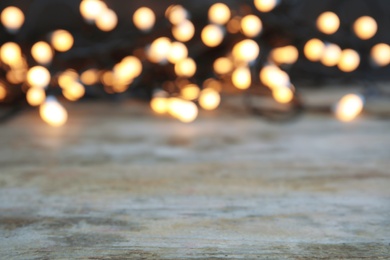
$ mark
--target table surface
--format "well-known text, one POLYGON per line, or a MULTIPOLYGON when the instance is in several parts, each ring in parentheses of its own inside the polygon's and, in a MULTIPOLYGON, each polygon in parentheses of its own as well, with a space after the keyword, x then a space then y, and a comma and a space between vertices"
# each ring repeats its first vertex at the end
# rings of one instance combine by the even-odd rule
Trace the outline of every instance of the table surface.
POLYGON ((295 122, 287 124, 271 123, 244 113, 229 111, 204 113, 193 124, 183 124, 169 118, 151 116, 145 106, 137 104, 80 104, 70 106, 69 124, 61 128, 51 128, 40 121, 37 111, 25 112, 0 127, 0 254, 2 259, 154 259, 219 258, 263 259, 335 259, 390 259, 390 121, 365 116, 352 124, 343 124, 326 115, 307 115, 295 122))

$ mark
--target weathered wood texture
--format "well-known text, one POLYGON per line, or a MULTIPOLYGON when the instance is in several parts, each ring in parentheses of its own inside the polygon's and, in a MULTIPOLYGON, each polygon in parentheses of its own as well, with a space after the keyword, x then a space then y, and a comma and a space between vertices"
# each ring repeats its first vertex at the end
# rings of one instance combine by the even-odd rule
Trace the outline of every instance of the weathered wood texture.
POLYGON ((83 104, 70 107, 71 117, 66 127, 53 129, 41 122, 35 111, 24 113, 0 128, 0 259, 184 259, 188 258, 297 259, 390 259, 390 122, 371 118, 363 118, 351 124, 343 124, 328 116, 309 115, 291 124, 272 124, 248 115, 225 111, 204 115, 192 124, 185 125, 170 119, 154 117, 144 112, 148 108, 135 104, 120 106, 105 104, 83 104))

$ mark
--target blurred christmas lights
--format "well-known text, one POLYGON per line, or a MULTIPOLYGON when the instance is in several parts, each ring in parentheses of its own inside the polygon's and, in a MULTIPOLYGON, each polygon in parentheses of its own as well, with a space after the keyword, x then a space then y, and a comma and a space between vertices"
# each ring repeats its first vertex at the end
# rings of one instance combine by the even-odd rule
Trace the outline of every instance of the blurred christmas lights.
MULTIPOLYGON (((154 71, 165 76, 169 87, 152 95, 150 105, 153 111, 158 114, 169 114, 183 122, 191 122, 196 119, 198 112, 197 104, 205 110, 215 110, 220 104, 225 86, 232 86, 241 91, 258 84, 268 90, 268 95, 281 104, 290 104, 296 100, 297 93, 290 80, 288 69, 301 58, 300 53, 311 62, 319 62, 326 67, 333 67, 345 73, 351 73, 357 70, 364 61, 369 60, 373 68, 387 66, 390 62, 390 46, 386 43, 376 43, 370 50, 370 57, 365 57, 353 46, 346 46, 317 38, 303 39, 301 45, 291 42, 263 47, 267 41, 262 41, 268 24, 263 21, 262 14, 277 11, 284 1, 272 0, 255 0, 243 8, 223 3, 216 3, 210 6, 207 13, 208 22, 203 24, 192 17, 191 12, 181 5, 171 5, 165 11, 166 23, 161 23, 157 14, 151 7, 142 6, 129 15, 129 20, 140 33, 137 37, 145 40, 131 48, 131 52, 110 62, 110 66, 95 67, 90 65, 77 71, 70 69, 58 71, 53 64, 61 53, 76 53, 75 36, 71 32, 61 28, 46 34, 39 40, 27 46, 16 40, 1 43, 0 52, 1 68, 4 72, 4 84, 0 82, 0 102, 6 99, 9 92, 8 84, 23 87, 27 103, 33 106, 40 106, 40 113, 43 120, 52 126, 62 126, 67 120, 67 112, 54 97, 45 97, 56 88, 60 89, 63 96, 70 101, 76 101, 86 96, 87 86, 102 85, 106 93, 124 93, 140 80, 147 78, 153 83, 154 71), (207 54, 212 48, 218 56, 209 55, 206 60, 198 61, 199 51, 202 47, 207 54), (215 78, 206 80, 204 76, 197 78, 207 66, 215 78), (159 32, 163 26, 168 26, 169 34, 159 32)), ((81 0, 79 7, 80 15, 89 26, 94 26, 103 33, 114 31, 121 25, 117 13, 102 0, 81 0)), ((348 95, 340 100, 335 111, 336 117, 342 121, 350 121, 360 114, 364 103, 359 96, 348 95)), ((319 14, 313 24, 324 37, 337 33, 342 30, 343 18, 331 10, 319 14)), ((350 30, 356 35, 358 40, 370 40, 378 33, 378 23, 372 16, 360 16, 350 26, 350 30)), ((25 21, 24 13, 17 7, 10 6, 1 11, 1 23, 10 34, 18 34, 25 21)), ((162 88, 163 80, 154 88, 162 88)))

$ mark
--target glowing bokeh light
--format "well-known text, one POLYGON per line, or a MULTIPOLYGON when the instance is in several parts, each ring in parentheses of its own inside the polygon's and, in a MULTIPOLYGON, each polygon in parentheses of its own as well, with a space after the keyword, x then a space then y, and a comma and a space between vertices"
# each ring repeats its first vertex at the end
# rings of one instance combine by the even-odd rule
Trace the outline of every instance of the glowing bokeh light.
POLYGON ((204 27, 201 33, 201 37, 202 41, 206 46, 211 47, 216 47, 221 44, 224 38, 224 33, 223 29, 219 26, 217 25, 211 24, 204 27))
POLYGON ((65 52, 71 49, 74 43, 74 39, 73 37, 68 31, 64 30, 57 30, 55 31, 54 31, 51 37, 51 43, 54 49, 60 52, 65 52))
POLYGON ((30 68, 27 73, 27 81, 28 83, 31 87, 44 88, 48 86, 50 82, 51 78, 50 72, 44 67, 40 66, 36 66, 31 68, 30 68))
POLYGON ((353 25, 353 29, 357 37, 358 37, 363 40, 367 40, 373 37, 377 33, 378 27, 376 20, 369 16, 362 16, 355 21, 353 25))
POLYGON ((150 8, 146 7, 142 7, 138 9, 137 9, 133 16, 133 22, 135 26, 139 29, 143 31, 148 31, 152 29, 155 23, 156 19, 154 12, 150 8))
POLYGON ((41 41, 34 44, 31 49, 31 53, 34 60, 40 64, 46 65, 51 63, 51 62, 53 58, 53 51, 51 47, 48 43, 41 41))
POLYGON ((11 33, 15 33, 20 29, 23 24, 25 20, 25 18, 23 12, 18 8, 14 6, 11 6, 7 7, 2 11, 0 15, 1 19, 1 22, 6 29, 11 33))
POLYGON ((333 34, 339 29, 340 25, 340 20, 338 16, 335 13, 327 11, 327 12, 322 13, 317 19, 317 27, 320 32, 327 34, 333 34))
POLYGON ((337 118, 341 121, 345 122, 349 122, 353 120, 363 111, 364 103, 363 99, 359 95, 353 94, 348 94, 341 98, 341 99, 337 104, 335 110, 335 114, 337 118))

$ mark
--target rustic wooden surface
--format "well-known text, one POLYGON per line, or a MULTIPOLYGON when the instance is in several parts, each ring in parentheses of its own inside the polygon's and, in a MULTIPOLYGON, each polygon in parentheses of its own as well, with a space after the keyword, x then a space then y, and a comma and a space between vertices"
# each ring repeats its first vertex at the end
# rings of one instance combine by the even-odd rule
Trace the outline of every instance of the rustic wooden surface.
POLYGON ((120 106, 111 104, 83 104, 70 106, 70 119, 66 127, 53 129, 41 122, 36 111, 26 112, 0 127, 0 259, 170 259, 202 258, 279 259, 390 259, 390 121, 367 117, 350 124, 343 124, 328 116, 308 115, 293 124, 273 124, 248 115, 226 111, 204 114, 195 123, 186 125, 167 118, 159 118, 144 114, 147 108, 134 104, 120 106))

